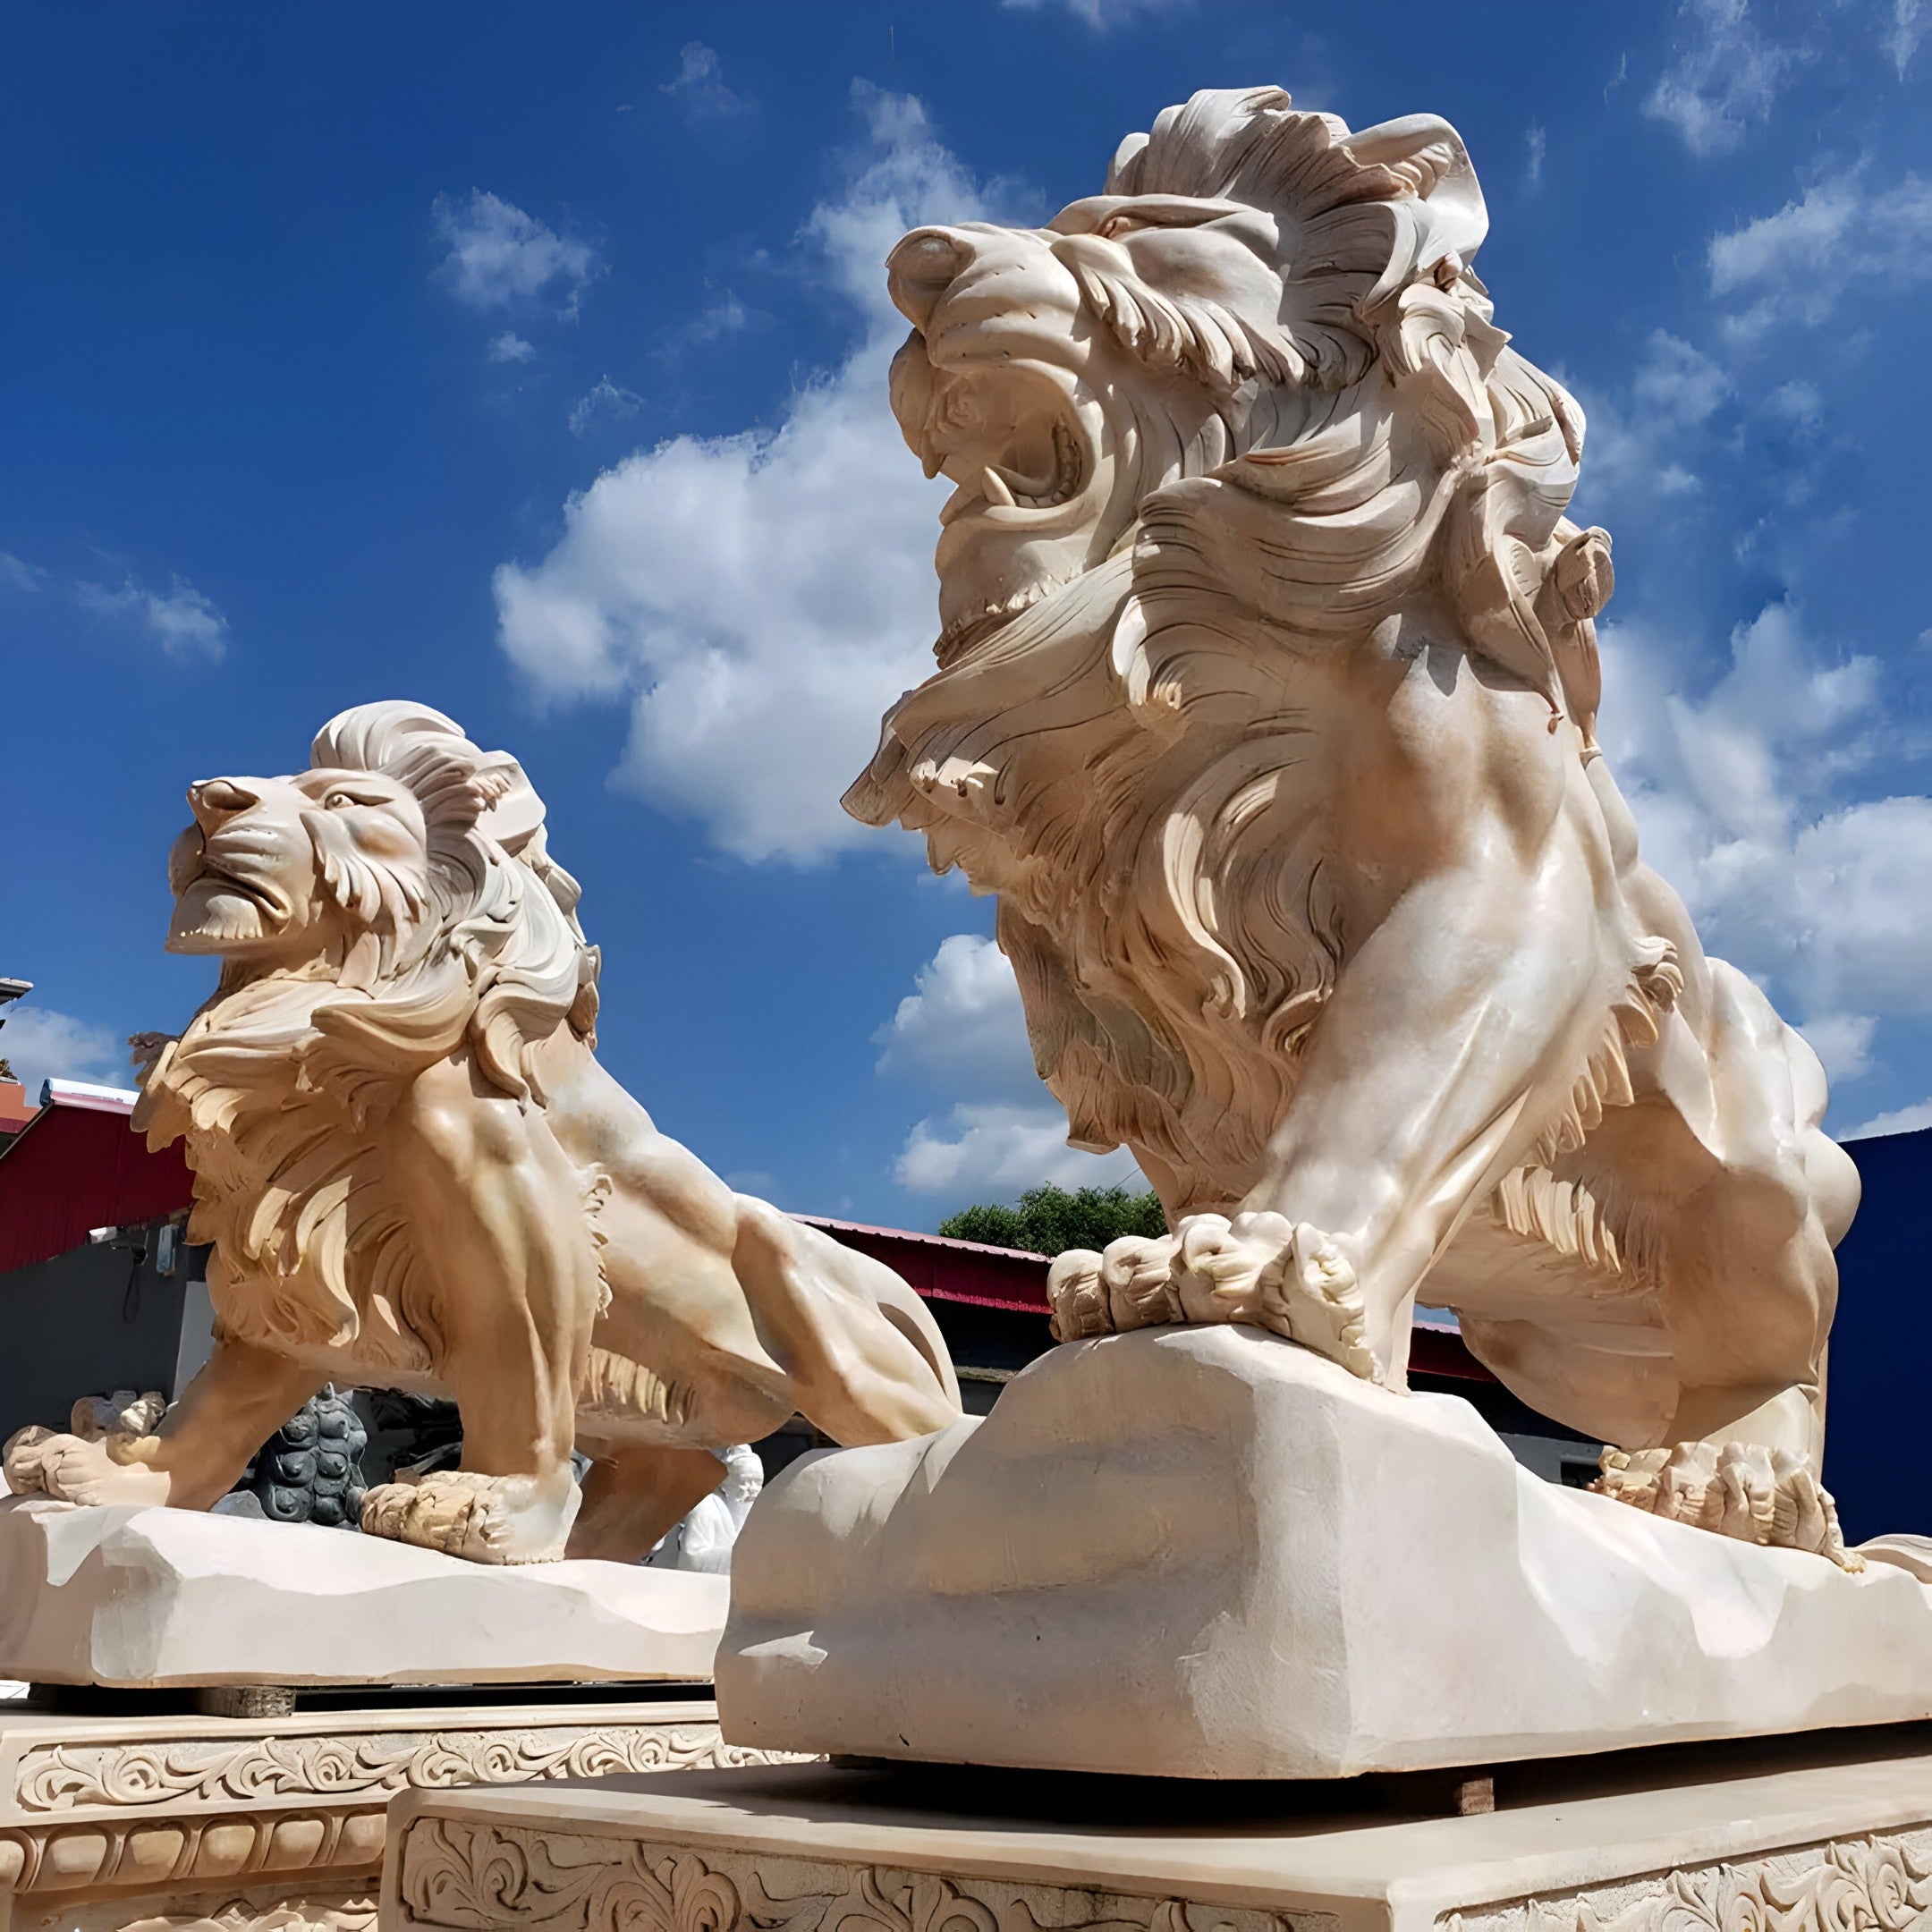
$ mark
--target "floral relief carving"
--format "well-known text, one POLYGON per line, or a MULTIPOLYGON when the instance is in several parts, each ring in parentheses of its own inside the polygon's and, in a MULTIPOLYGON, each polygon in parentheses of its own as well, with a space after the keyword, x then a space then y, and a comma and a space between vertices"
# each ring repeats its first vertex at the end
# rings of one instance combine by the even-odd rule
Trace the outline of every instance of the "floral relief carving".
POLYGON ((410 1915, 418 1921, 485 1931, 506 1922, 580 1928, 581 1932, 732 1932, 740 1920, 740 1898, 731 1881, 691 1853, 652 1860, 642 1847, 565 1836, 475 1827, 432 1818, 413 1825, 404 1843, 402 1894, 410 1915))
POLYGON ((687 1851, 432 1817, 412 1822, 400 1849, 400 1897, 411 1922, 470 1932, 1040 1932, 1049 1925, 1055 1932, 1336 1932, 1338 1920, 1326 1913, 1280 1915, 1248 1910, 1201 1907, 1199 1919, 1178 1899, 1112 1898, 1113 1914, 1087 1917, 1099 1901, 1091 1891, 976 1879, 969 1884, 922 1872, 778 1860, 792 1885, 774 1888, 752 1853, 727 1853, 714 1865, 687 1851), (1054 1901, 1078 1898, 1080 1909, 1033 1911, 1029 1900, 1044 1903, 1049 1893, 1054 1901))
POLYGON ((13 1932, 373 1932, 378 1918, 377 1900, 365 1892, 294 1896, 228 1895, 217 1893, 199 1900, 171 1898, 131 1920, 126 1899, 110 1899, 75 1906, 63 1902, 37 1916, 15 1913, 13 1932))
POLYGON ((394 1733, 366 1736, 274 1737, 243 1740, 171 1740, 148 1745, 55 1746, 25 1755, 16 1790, 22 1809, 55 1813, 93 1806, 140 1807, 191 1800, 254 1801, 278 1797, 389 1795, 406 1788, 438 1788, 764 1762, 769 1754, 722 1745, 713 1724, 547 1728, 519 1731, 394 1733))
POLYGON ((1486 1911, 1447 1916, 1444 1932, 1909 1932, 1932 1908, 1932 1831, 1921 1830, 1899 1837, 1873 1836, 1837 1841, 1751 1862, 1687 1868, 1611 1888, 1521 1901, 1486 1911))

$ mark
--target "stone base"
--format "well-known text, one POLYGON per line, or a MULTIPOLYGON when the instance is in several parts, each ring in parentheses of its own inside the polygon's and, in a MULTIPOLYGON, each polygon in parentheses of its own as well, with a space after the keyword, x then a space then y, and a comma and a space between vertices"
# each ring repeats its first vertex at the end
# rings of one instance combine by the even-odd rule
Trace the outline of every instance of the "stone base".
POLYGON ((1910 1568, 1911 1547, 1876 1546, 1859 1575, 1815 1555, 1757 1547, 1545 1482, 1523 1470, 1470 1406, 1453 1397, 1391 1395, 1292 1343, 1241 1326, 1146 1330, 1056 1349, 1009 1383, 992 1415, 919 1441, 827 1453, 794 1463, 767 1489, 735 1549, 732 1616, 716 1667, 724 1736, 735 1742, 791 1751, 1207 1778, 1345 1776, 1932 1716, 1932 1591, 1910 1568))
POLYGON ((1713 1747, 1502 1768, 1490 1815, 1445 1815, 1416 1778, 1250 1788, 1013 1774, 793 1767, 402 1797, 394 1808, 383 1888, 382 1932, 1906 1932, 1932 1909, 1932 1738, 1924 1731, 1825 1744, 1713 1747))
POLYGON ((352 1932, 373 1922, 388 1801, 402 1790, 754 1761, 756 1756, 721 1746, 709 1699, 657 1699, 303 1713, 274 1720, 194 1717, 82 1717, 14 1708, 0 1713, 0 1917, 13 1932, 175 1932, 212 1920, 225 1932, 352 1932))
POLYGON ((555 1682, 707 1682, 729 1599, 727 1577, 589 1561, 515 1567, 487 1566, 356 1533, 161 1508, 82 1507, 34 1497, 0 1502, 0 1675, 38 1682, 151 1688, 173 1685, 482 1684, 555 1682))

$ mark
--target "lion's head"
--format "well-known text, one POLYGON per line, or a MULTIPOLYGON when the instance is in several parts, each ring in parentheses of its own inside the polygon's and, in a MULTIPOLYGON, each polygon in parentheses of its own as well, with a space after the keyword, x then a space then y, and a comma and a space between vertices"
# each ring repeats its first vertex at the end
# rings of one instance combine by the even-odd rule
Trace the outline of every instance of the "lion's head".
POLYGON ((425 707, 391 701, 359 707, 333 719, 315 739, 309 770, 286 776, 206 778, 189 788, 194 822, 176 840, 168 865, 175 898, 169 950, 220 955, 226 963, 217 998, 278 972, 331 981, 353 998, 330 1010, 364 1032, 454 1003, 485 1044, 486 1064, 509 1091, 528 1090, 514 1050, 568 1019, 587 1037, 596 1013, 597 953, 585 945, 574 914, 578 888, 544 850, 544 808, 513 757, 479 750, 452 720, 425 707), (492 1023, 506 1006, 513 1008, 513 1040, 492 1023))
POLYGON ((315 738, 309 770, 283 777, 211 777, 190 788, 193 820, 169 857, 175 902, 169 948, 222 958, 221 983, 179 1041, 165 1047, 146 1075, 138 1118, 156 1147, 185 1135, 198 1182, 193 1238, 215 1241, 216 1306, 231 1330, 299 1344, 353 1339, 400 1368, 420 1367, 424 1352, 395 1283, 377 1293, 382 1249, 407 1255, 409 1229, 362 1181, 375 1125, 411 1076, 465 1045, 484 1078, 522 1101, 542 1097, 536 1049, 562 1029, 593 1045, 598 958, 576 920, 577 885, 546 852, 542 803, 513 758, 478 749, 452 720, 424 706, 386 701, 343 712, 315 738))
MULTIPOLYGON (((972 634, 1102 562, 1133 533, 1149 494, 1178 479, 1217 474, 1281 502, 1288 478, 1244 471, 1242 458, 1334 442, 1336 426, 1373 408, 1368 399, 1339 400, 1374 373, 1408 394, 1405 415, 1428 418, 1441 467, 1521 429, 1487 393, 1505 346, 1470 264, 1487 231, 1486 208, 1463 143, 1446 123, 1419 115, 1354 134, 1332 115, 1296 113, 1284 91, 1204 91, 1122 144, 1102 194, 1072 203, 1039 231, 973 224, 915 230, 888 258, 889 289, 915 330, 894 366, 893 403, 909 443, 928 466, 959 485, 941 515, 942 660, 972 634)), ((1543 428, 1579 435, 1575 406, 1545 378, 1534 379, 1543 428)))
POLYGON ((1040 1068, 1068 1108, 1076 1145, 1133 1144, 1174 1203, 1257 1153, 1278 1097, 1236 1068, 1268 1063, 1280 1081, 1353 939, 1328 889, 1320 842, 1323 771, 1306 728, 1309 678, 1420 599, 1436 626, 1535 691, 1589 750, 1597 692, 1593 616, 1609 590, 1607 540, 1563 521, 1581 457, 1582 414, 1560 386, 1511 350, 1470 263, 1487 229, 1485 203, 1462 140, 1444 121, 1419 115, 1358 132, 1265 89, 1200 93, 1122 145, 1100 195, 1072 204, 1040 230, 971 224, 916 230, 890 256, 889 288, 915 330, 894 365, 893 405, 912 450, 958 486, 941 513, 939 672, 890 713, 877 757, 845 801, 858 818, 924 831, 932 860, 1001 894, 1000 938, 1018 973, 1040 1068))

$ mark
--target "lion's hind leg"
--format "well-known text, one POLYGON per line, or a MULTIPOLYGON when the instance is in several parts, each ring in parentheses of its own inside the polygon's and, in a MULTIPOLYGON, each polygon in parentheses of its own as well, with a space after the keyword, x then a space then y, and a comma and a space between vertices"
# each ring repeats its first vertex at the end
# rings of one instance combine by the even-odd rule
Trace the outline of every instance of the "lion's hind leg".
POLYGON ((447 1470, 373 1487, 365 1493, 360 1527, 366 1533, 479 1563, 510 1565, 562 1559, 579 1510, 580 1496, 567 1462, 560 1471, 536 1475, 495 1476, 470 1470, 447 1470))
POLYGON ((1821 1485, 1807 1456, 1754 1444, 1704 1440, 1640 1452, 1606 1451, 1599 1478, 1592 1487, 1597 1492, 1653 1514, 1750 1543, 1823 1555, 1851 1572, 1863 1569, 1862 1560, 1846 1550, 1833 1497, 1821 1485))
POLYGON ((634 1563, 641 1561, 658 1541, 725 1479, 725 1465, 708 1449, 643 1445, 601 1445, 583 1484, 581 1507, 565 1550, 571 1558, 589 1557, 634 1563))
MULTIPOLYGON (((796 1409, 838 1443, 846 1447, 907 1439, 945 1428, 960 1417, 956 1386, 942 1340, 928 1319, 917 1340, 906 1331, 913 1317, 903 1306, 886 1311, 894 1277, 877 1262, 843 1248, 752 1197, 738 1197, 739 1225, 732 1259, 762 1340, 784 1377, 796 1409)), ((900 1283, 898 1300, 911 1295, 900 1283)))

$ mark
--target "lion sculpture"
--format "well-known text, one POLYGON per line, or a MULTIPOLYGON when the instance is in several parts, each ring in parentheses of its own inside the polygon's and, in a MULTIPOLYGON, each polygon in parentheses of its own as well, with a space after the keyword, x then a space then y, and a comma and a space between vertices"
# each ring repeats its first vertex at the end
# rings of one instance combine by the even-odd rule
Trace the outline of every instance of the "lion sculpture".
POLYGON ((1487 216, 1464 144, 1445 122, 1419 115, 1358 132, 1269 89, 1198 94, 1119 148, 1105 189, 1032 231, 971 223, 916 230, 890 256, 889 288, 914 330, 893 367, 892 403, 913 452, 958 486, 940 513, 938 671, 888 713, 878 755, 845 801, 859 818, 923 832, 932 863, 998 896, 997 937, 1018 978, 1036 1059, 1082 1148, 1130 1148, 1166 1207, 1171 1234, 1060 1258, 1050 1287, 1062 1340, 1166 1321, 1243 1321, 1274 1329, 1399 1391, 1416 1299, 1455 1309, 1471 1351, 1530 1405, 1610 1445, 1601 1487, 1629 1502, 1733 1535, 1843 1555, 1834 1510, 1818 1484, 1824 1351, 1836 1292, 1834 1251, 1859 1199, 1854 1166, 1819 1129, 1826 1096, 1820 1063, 1744 975, 1704 953, 1682 902, 1639 858, 1634 824, 1597 742, 1597 615, 1613 588, 1608 537, 1565 521, 1585 435, 1577 403, 1509 345, 1471 265, 1487 216))
POLYGON ((514 758, 479 750, 448 717, 394 701, 346 711, 316 738, 310 770, 290 777, 207 779, 190 789, 194 822, 172 852, 173 951, 218 955, 220 986, 177 1042, 156 1043, 136 1118, 156 1147, 183 1139, 196 1175, 191 1240, 214 1243, 208 1279, 218 1324, 214 1356, 152 1434, 16 1435, 4 1458, 12 1487, 80 1502, 151 1502, 206 1509, 231 1488, 258 1445, 327 1381, 453 1395, 462 1411, 463 1467, 367 1493, 364 1530, 480 1561, 514 1563, 588 1555, 636 1561, 719 1481, 716 1449, 760 1438, 799 1411, 841 1444, 880 1443, 940 1429, 960 1415, 957 1384, 939 1331, 912 1291, 888 1268, 727 1186, 657 1127, 594 1056, 599 958, 577 922, 578 886, 547 853, 542 804, 514 758), (580 1444, 592 1462, 580 1491, 571 1457, 580 1444))

